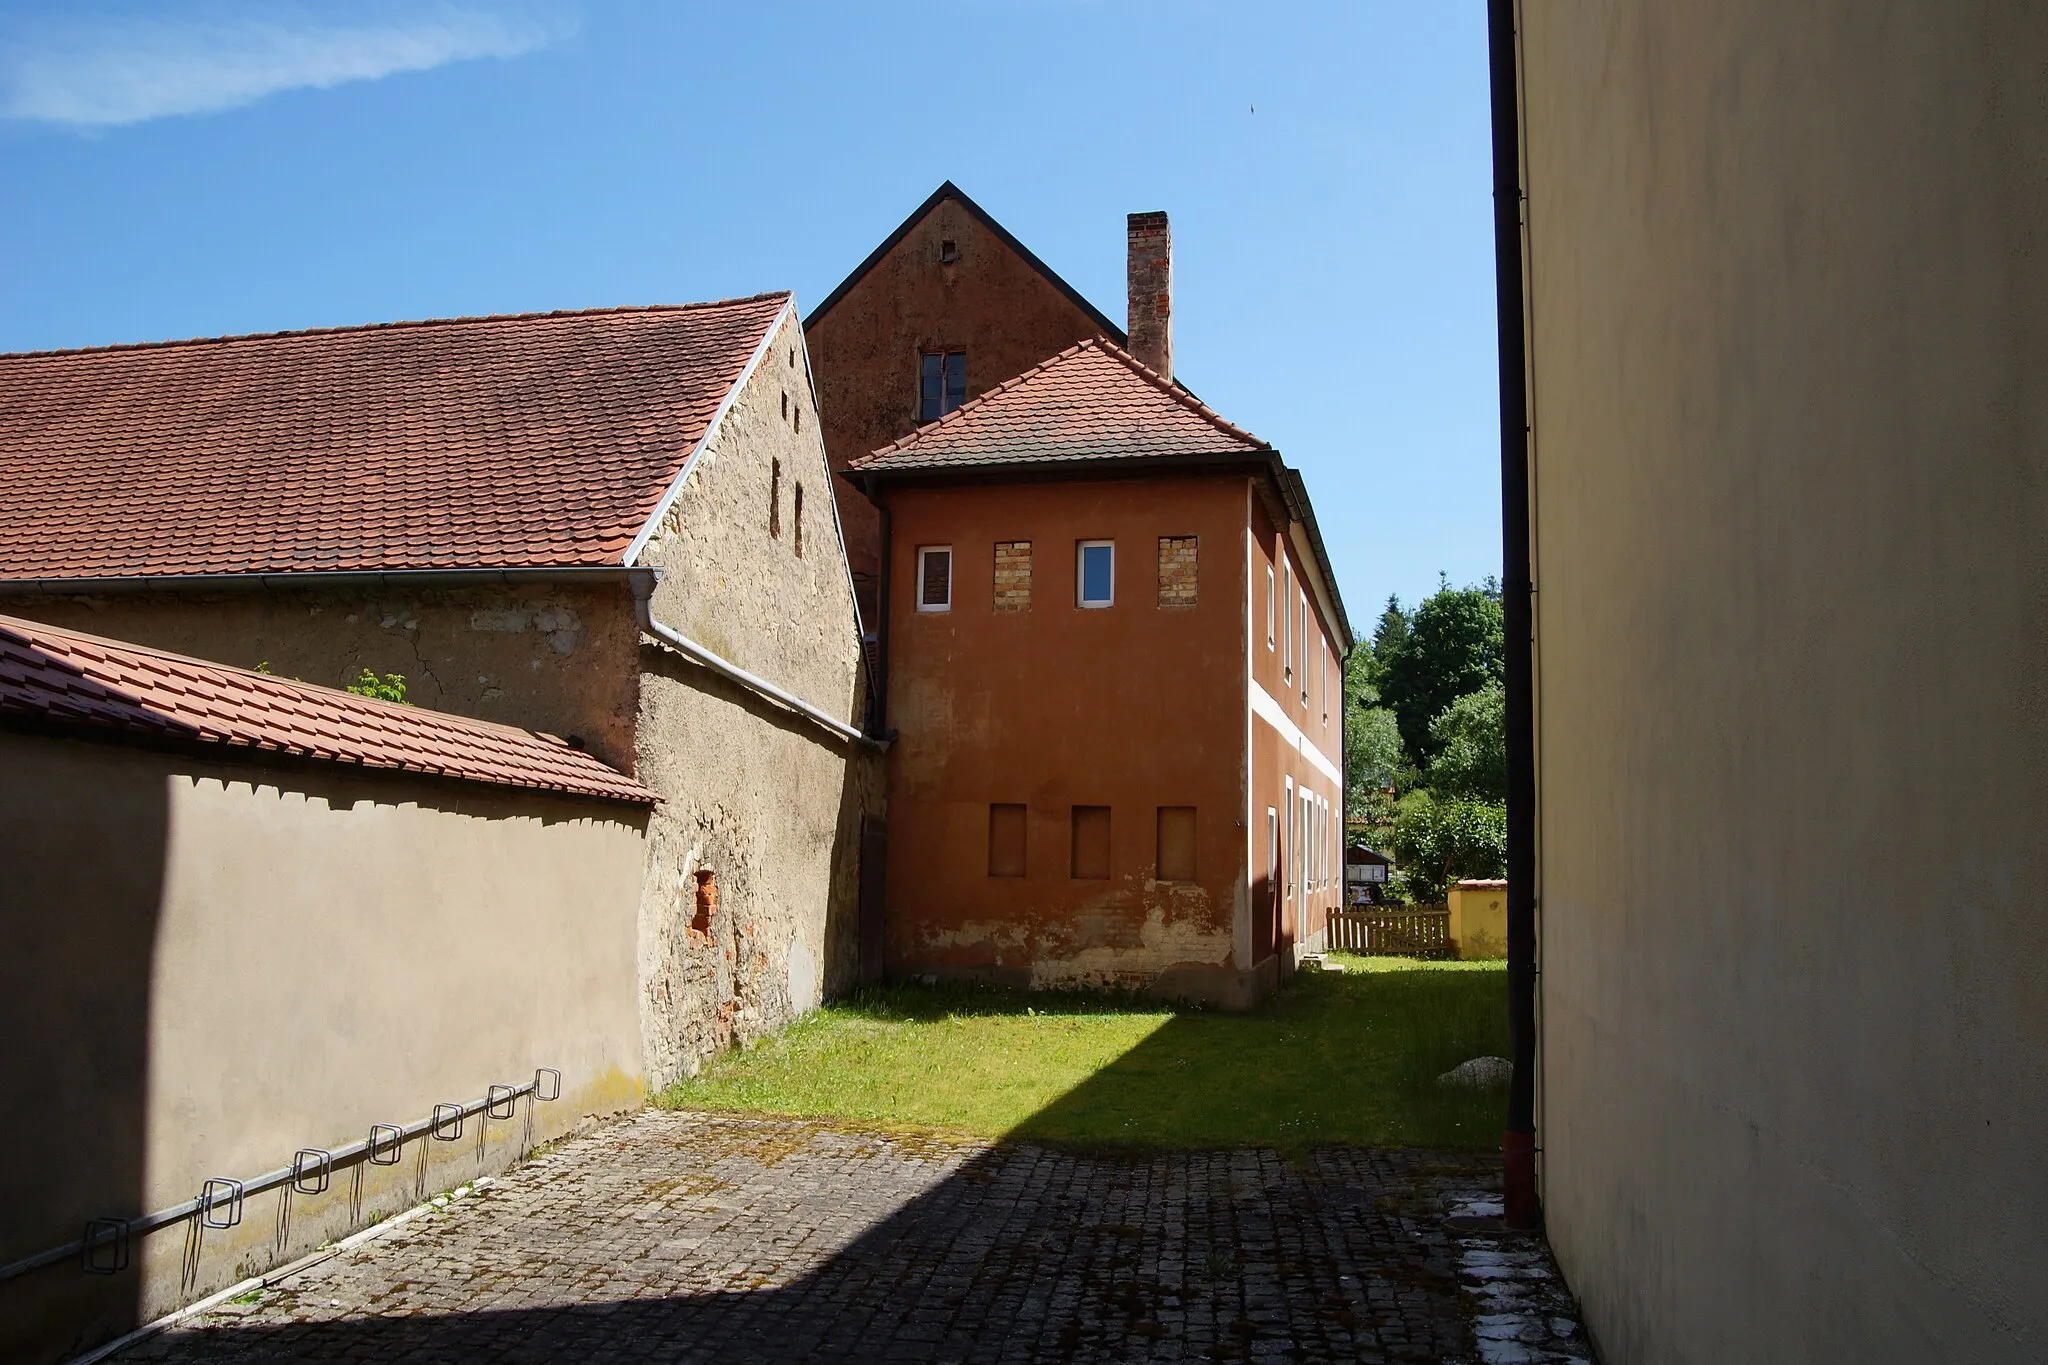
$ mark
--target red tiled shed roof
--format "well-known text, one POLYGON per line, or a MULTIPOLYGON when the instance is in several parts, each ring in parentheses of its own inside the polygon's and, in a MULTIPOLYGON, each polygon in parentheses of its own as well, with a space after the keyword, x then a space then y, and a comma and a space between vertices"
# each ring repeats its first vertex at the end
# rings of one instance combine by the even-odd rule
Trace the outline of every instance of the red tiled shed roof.
POLYGON ((866 473, 951 469, 981 466, 1243 454, 1263 457, 1272 453, 1264 441, 1234 425, 1109 341, 1097 337, 1077 345, 848 467, 866 473))
POLYGON ((105 730, 156 740, 257 751, 371 769, 395 770, 497 785, 654 805, 657 795, 587 754, 550 736, 216 664, 0 615, 0 722, 67 729, 105 730))
POLYGON ((618 565, 790 298, 778 293, 716 303, 447 320, 0 356, 0 579, 618 565))

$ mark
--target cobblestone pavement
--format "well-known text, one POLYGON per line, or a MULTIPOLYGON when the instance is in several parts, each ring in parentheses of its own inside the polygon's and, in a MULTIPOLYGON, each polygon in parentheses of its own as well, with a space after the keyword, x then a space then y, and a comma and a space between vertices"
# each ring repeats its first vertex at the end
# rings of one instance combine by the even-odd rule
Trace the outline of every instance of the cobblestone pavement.
POLYGON ((1471 1154, 1320 1148, 1298 1164, 1261 1150, 1088 1157, 1034 1147, 871 1132, 817 1122, 652 1111, 564 1143, 470 1194, 300 1272, 249 1303, 224 1305, 120 1354, 127 1361, 1071 1361, 1237 1360, 1534 1361, 1572 1359, 1577 1330, 1540 1242, 1527 1242, 1510 1262, 1443 1232, 1443 1214, 1489 1196, 1495 1162, 1471 1154), (1518 1319, 1498 1291, 1504 1279, 1537 1310, 1518 1319))

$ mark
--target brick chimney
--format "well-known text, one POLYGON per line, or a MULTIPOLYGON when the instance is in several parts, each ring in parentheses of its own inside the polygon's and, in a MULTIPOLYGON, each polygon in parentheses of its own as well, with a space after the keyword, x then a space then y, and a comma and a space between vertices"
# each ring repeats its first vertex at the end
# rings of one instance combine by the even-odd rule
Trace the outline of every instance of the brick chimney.
POLYGON ((1171 332, 1171 240, 1166 212, 1131 213, 1127 219, 1128 263, 1127 273, 1128 303, 1127 327, 1130 353, 1170 382, 1173 374, 1171 332))

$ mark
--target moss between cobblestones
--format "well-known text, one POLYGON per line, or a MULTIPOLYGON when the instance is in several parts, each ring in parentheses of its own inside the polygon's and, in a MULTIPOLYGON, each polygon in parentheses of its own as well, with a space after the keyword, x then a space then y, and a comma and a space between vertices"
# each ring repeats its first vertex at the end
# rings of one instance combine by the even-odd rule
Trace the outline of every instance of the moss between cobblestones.
POLYGON ((827 1006, 750 1049, 714 1057, 699 1076, 658 1096, 660 1106, 826 1117, 1079 1147, 1193 1148, 1259 1146, 1295 1151, 1319 1144, 1489 1147, 1497 1144, 1505 1102, 1502 1093, 1446 1091, 1435 1078, 1461 1061, 1507 1051, 1504 967, 1498 963, 1433 963, 1338 956, 1345 973, 1304 974, 1259 1009, 1244 1014, 1171 1007, 1134 996, 1044 992, 1025 995, 961 986, 879 988, 827 1006))

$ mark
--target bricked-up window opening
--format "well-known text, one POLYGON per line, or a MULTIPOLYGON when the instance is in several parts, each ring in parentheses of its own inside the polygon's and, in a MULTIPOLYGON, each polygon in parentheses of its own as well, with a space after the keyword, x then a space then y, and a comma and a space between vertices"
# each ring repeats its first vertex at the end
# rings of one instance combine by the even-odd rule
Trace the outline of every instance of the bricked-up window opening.
POLYGON ((1077 605, 1083 608, 1105 608, 1113 605, 1114 571, 1114 550, 1113 541, 1080 541, 1077 553, 1077 605))
POLYGON ((1032 546, 1030 541, 995 542, 994 551, 994 575, 993 608, 998 613, 1022 612, 1030 609, 1032 588, 1032 546))
POLYGON ((992 877, 1024 877, 1026 870, 1026 806, 1019 803, 993 803, 989 809, 988 875, 992 877))
POLYGON ((950 610, 952 590, 952 552, 950 547, 923 547, 918 550, 917 605, 918 612, 941 612, 950 610))
POLYGON ((1110 874, 1110 808, 1106 806, 1077 806, 1072 807, 1072 830, 1071 875, 1073 879, 1106 880, 1110 874))
POLYGON ((1156 879, 1160 881, 1191 882, 1196 880, 1196 808, 1191 806, 1161 806, 1157 812, 1157 866, 1156 879))
POLYGON ((1158 591, 1158 607, 1163 608, 1191 608, 1197 605, 1198 573, 1198 556, 1197 536, 1168 536, 1159 538, 1158 591))
POLYGON ((771 459, 771 503, 769 521, 770 537, 778 537, 780 532, 780 492, 781 470, 779 459, 771 459))
POLYGON ((942 263, 952 263, 958 260, 960 255, 956 239, 943 239, 940 245, 939 258, 942 263))
POLYGON ((693 912, 689 927, 694 932, 708 936, 711 931, 713 917, 717 909, 719 895, 714 872, 710 869, 698 869, 694 875, 695 884, 693 912))
POLYGON ((792 523, 793 545, 794 552, 797 557, 803 557, 803 526, 804 492, 802 484, 798 482, 794 489, 792 523))
POLYGON ((932 421, 960 407, 966 399, 966 356, 962 350, 944 353, 928 353, 921 357, 919 421, 932 421))

